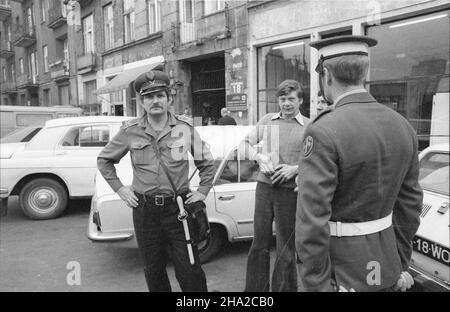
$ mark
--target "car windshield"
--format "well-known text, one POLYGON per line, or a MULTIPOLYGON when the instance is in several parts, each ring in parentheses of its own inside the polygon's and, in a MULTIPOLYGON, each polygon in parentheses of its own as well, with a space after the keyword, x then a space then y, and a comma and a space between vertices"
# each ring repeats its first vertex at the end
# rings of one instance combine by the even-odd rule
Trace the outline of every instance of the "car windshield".
POLYGON ((423 189, 426 190, 440 193, 442 194, 449 195, 449 168, 450 154, 441 152, 429 152, 425 157, 421 159, 420 164, 419 182, 423 189))
POLYGON ((42 128, 40 127, 27 127, 23 128, 19 128, 0 139, 0 143, 10 143, 29 142, 42 128))

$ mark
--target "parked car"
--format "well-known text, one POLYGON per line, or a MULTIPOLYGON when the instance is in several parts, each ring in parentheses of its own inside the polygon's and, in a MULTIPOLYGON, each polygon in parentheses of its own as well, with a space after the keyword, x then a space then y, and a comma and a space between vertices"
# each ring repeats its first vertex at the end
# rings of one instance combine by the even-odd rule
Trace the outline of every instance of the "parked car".
MULTIPOLYGON (((217 169, 213 183, 213 187, 209 193, 205 201, 211 228, 211 237, 206 243, 199 247, 201 261, 206 262, 215 256, 226 241, 236 241, 252 239, 253 235, 253 219, 254 197, 258 167, 257 163, 253 160, 241 157, 237 147, 242 138, 253 128, 246 126, 208 126, 197 128, 201 138, 208 143, 216 163, 217 169)), ((95 193, 91 203, 91 209, 88 224, 88 238, 95 242, 114 242, 116 246, 136 247, 132 217, 132 211, 109 186, 99 172, 96 176, 95 193)), ((129 156, 125 156, 116 167, 118 176, 125 185, 132 183, 132 170, 129 156)), ((190 185, 194 190, 199 185, 199 178, 192 159, 190 159, 191 176, 190 185)))
POLYGON ((60 118, 47 121, 42 129, 37 132, 29 142, 4 143, 0 144, 0 188, 1 208, 6 210, 9 196, 19 195, 19 204, 25 214, 32 219, 49 219, 59 217, 66 208, 69 198, 76 198, 91 197, 94 192, 94 177, 97 170, 96 158, 101 149, 118 130, 124 120, 130 119, 130 117, 89 116, 85 117, 60 118))
POLYGON ((413 249, 411 269, 418 284, 426 290, 445 290, 450 291, 450 260, 449 239, 450 235, 449 196, 449 165, 450 161, 449 144, 439 144, 427 148, 419 154, 420 166, 419 182, 423 189, 424 195, 422 211, 420 216, 421 222, 417 233, 413 241, 413 249))

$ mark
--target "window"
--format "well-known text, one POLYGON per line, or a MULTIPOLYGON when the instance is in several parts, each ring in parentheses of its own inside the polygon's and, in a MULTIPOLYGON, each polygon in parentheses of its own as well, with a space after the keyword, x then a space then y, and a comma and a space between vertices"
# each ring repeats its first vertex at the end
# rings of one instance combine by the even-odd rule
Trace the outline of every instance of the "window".
POLYGON ((223 9, 225 8, 225 1, 223 0, 204 0, 204 9, 205 15, 210 14, 223 9))
POLYGON ((449 170, 450 156, 448 153, 444 153, 430 152, 420 161, 420 165, 419 182, 423 189, 444 194, 448 196, 449 194, 449 170))
POLYGON ((93 125, 95 126, 90 126, 70 129, 62 141, 61 145, 68 147, 72 146, 73 147, 77 146, 84 147, 103 147, 108 143, 109 139, 109 127, 106 125, 93 125))
POLYGON ((51 106, 50 91, 50 89, 44 89, 43 92, 43 106, 51 106))
POLYGON ((15 66, 14 64, 10 64, 10 80, 11 82, 15 81, 15 66))
POLYGON ((28 55, 28 60, 29 76, 33 81, 34 83, 36 79, 36 77, 38 74, 38 69, 36 59, 36 51, 32 52, 28 55))
MULTIPOLYGON (((16 114, 16 122, 17 126, 23 127, 28 126, 40 126, 46 122, 48 120, 52 119, 52 115, 50 114, 44 114, 34 113, 36 114, 30 113, 19 113, 21 114, 16 114)), ((25 97, 23 94, 23 98, 25 99, 25 97)))
POLYGON ((46 15, 48 11, 48 5, 47 0, 42 0, 40 1, 41 13, 41 19, 44 23, 46 20, 46 15))
POLYGON ((26 23, 28 34, 33 35, 34 35, 34 14, 33 5, 32 5, 26 9, 26 23))
POLYGON ((2 66, 2 81, 6 82, 7 80, 6 67, 4 66, 2 66))
POLYGON ((195 40, 194 15, 195 17, 194 10, 194 0, 179 0, 180 24, 180 42, 185 43, 195 40))
POLYGON ((449 50, 448 21, 449 11, 441 12, 370 27, 366 29, 367 35, 378 40, 378 44, 370 49, 370 69, 369 78, 367 83, 371 93, 379 102, 391 108, 407 118, 416 130, 419 141, 419 150, 422 150, 428 146, 442 142, 448 142, 449 132, 448 118, 449 114, 449 50))
POLYGON ((248 182, 255 182, 259 171, 259 167, 256 161, 245 158, 244 160, 240 158, 243 153, 238 154, 237 150, 234 150, 230 156, 226 157, 229 159, 225 165, 223 170, 219 178, 216 182, 215 185, 231 183, 248 182))
POLYGON ((60 86, 58 89, 58 95, 59 105, 68 106, 69 106, 69 86, 60 86))
POLYGON ((9 24, 7 24, 6 27, 7 44, 7 49, 11 51, 13 50, 12 45, 12 40, 11 25, 9 24))
POLYGON ((20 74, 24 74, 25 73, 24 66, 23 58, 20 58, 19 60, 19 64, 20 74))
POLYGON ((149 34, 151 34, 157 32, 161 30, 161 1, 159 0, 149 0, 147 1, 148 9, 148 24, 149 34))
POLYGON ((84 86, 85 104, 93 104, 97 102, 97 98, 94 92, 96 89, 96 80, 92 80, 87 82, 86 83, 85 81, 84 86))
POLYGON ((63 66, 65 71, 68 72, 70 68, 69 63, 69 54, 68 45, 68 41, 66 38, 63 43, 64 62, 63 66))
POLYGON ((293 79, 299 81, 304 89, 303 104, 299 107, 302 114, 309 117, 310 87, 310 56, 309 39, 302 39, 264 47, 258 48, 258 103, 257 112, 258 120, 266 114, 269 113, 279 112, 278 100, 276 96, 277 87, 283 81, 287 79, 293 79))
POLYGON ((47 45, 44 45, 43 48, 43 56, 44 68, 44 72, 48 72, 49 71, 48 58, 48 49, 47 45))
POLYGON ((124 0, 124 27, 125 43, 129 42, 135 39, 134 26, 135 22, 134 1, 135 0, 124 0))
POLYGON ((113 15, 113 11, 112 4, 109 4, 103 8, 104 25, 104 29, 105 49, 109 49, 114 47, 114 28, 113 15))
POLYGON ((85 55, 86 54, 94 52, 94 40, 93 19, 93 15, 91 14, 82 19, 83 32, 84 48, 85 55))

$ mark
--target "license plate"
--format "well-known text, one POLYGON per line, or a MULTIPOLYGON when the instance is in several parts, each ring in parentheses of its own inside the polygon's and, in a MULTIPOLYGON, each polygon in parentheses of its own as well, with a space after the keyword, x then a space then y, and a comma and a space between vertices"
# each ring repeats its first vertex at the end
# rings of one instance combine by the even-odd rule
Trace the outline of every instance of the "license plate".
POLYGON ((415 236, 413 240, 413 250, 414 250, 435 260, 445 265, 450 265, 450 250, 446 247, 433 242, 418 236, 415 236))

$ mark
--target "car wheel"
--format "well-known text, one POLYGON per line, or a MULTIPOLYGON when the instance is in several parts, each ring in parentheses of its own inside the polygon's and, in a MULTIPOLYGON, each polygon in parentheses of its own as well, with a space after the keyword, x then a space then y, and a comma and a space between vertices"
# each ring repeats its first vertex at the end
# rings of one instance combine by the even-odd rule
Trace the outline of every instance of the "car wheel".
POLYGON ((19 196, 19 203, 25 215, 34 220, 42 220, 55 218, 61 215, 67 206, 68 200, 68 194, 64 187, 58 182, 49 178, 37 178, 27 183, 22 189, 19 196))
POLYGON ((200 260, 201 263, 205 263, 209 261, 217 255, 221 248, 224 244, 226 240, 226 233, 223 227, 219 225, 215 224, 211 224, 210 228, 211 232, 210 231, 210 236, 206 241, 201 243, 198 247, 200 260))

